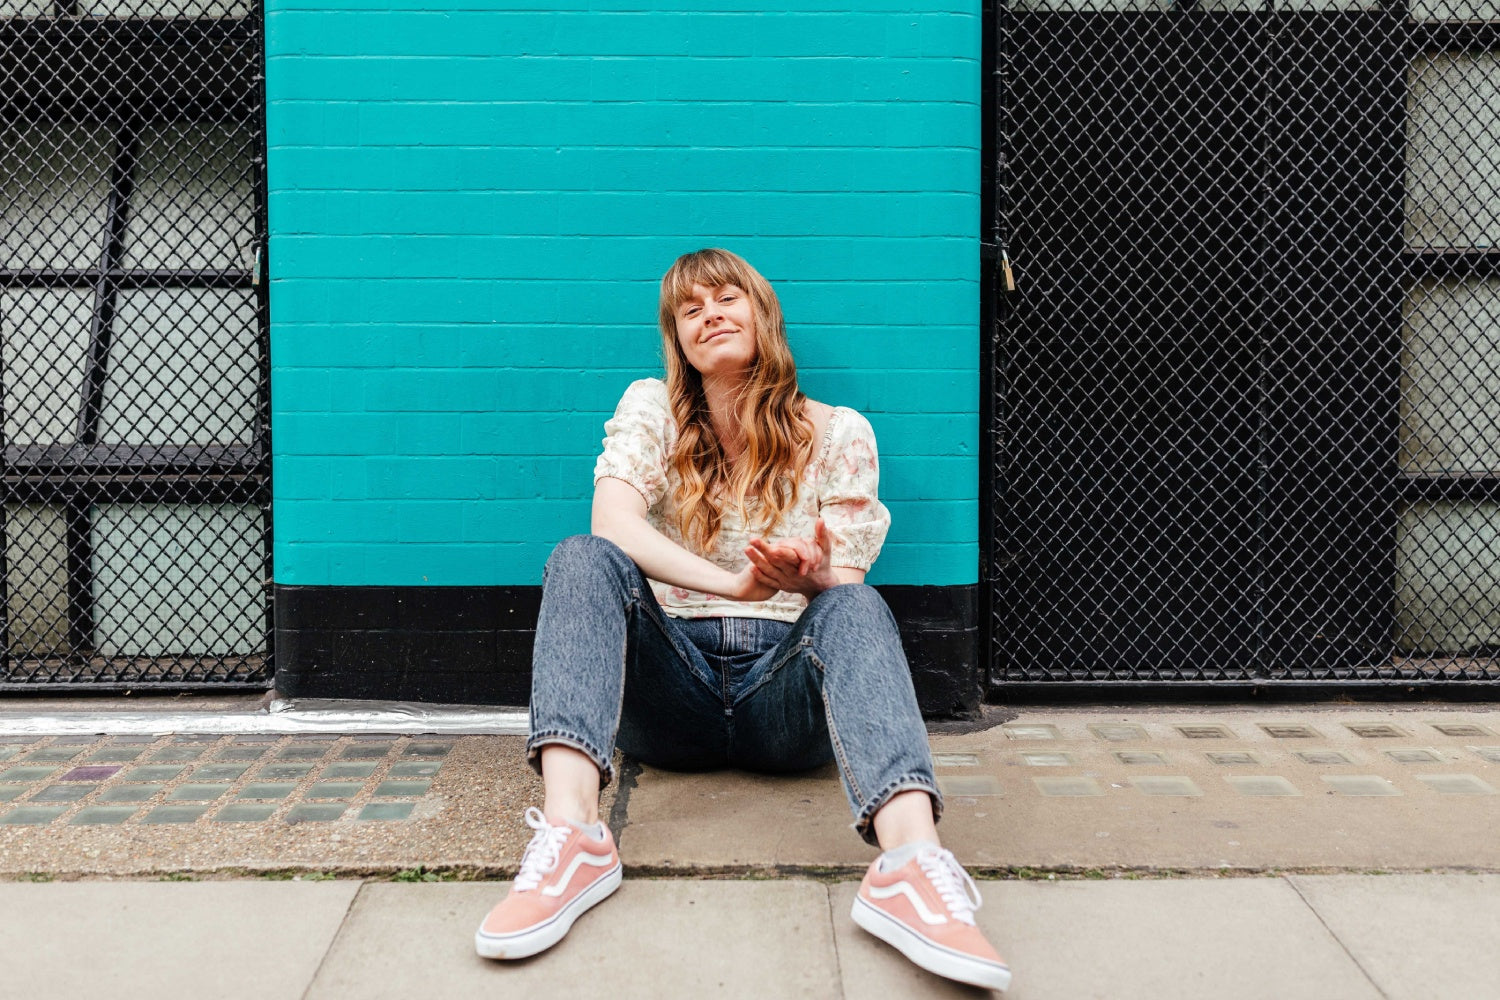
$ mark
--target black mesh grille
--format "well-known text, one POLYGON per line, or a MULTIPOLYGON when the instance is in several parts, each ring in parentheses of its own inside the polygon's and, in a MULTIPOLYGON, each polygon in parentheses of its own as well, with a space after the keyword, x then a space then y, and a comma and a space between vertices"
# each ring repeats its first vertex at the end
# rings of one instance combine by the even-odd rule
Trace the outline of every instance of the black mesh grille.
POLYGON ((1155 3, 1147 0, 998 0, 992 19, 995 324, 990 353, 992 635, 995 685, 1140 682, 1377 683, 1490 680, 1500 676, 1500 174, 1500 7, 1492 0, 1425 0, 1407 5, 1324 0, 1155 3))
POLYGON ((258 274, 264 226, 262 11, 245 0, 78 0, 0 0, 0 330, 3 334, 3 647, 0 687, 80 685, 97 687, 266 685, 270 676, 268 370, 265 293, 258 274))

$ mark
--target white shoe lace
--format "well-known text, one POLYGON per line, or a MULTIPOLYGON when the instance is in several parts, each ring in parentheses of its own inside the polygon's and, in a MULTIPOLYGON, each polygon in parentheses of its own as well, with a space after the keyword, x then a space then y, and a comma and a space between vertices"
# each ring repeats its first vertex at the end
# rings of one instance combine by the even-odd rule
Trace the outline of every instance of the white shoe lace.
POLYGON ((551 826, 540 809, 532 806, 525 812, 525 822, 536 831, 525 849, 519 871, 514 881, 514 890, 527 891, 537 888, 544 876, 555 870, 560 858, 561 847, 568 837, 570 830, 569 826, 551 826))
POLYGON ((940 896, 952 916, 963 923, 975 925, 973 913, 983 905, 977 886, 949 850, 942 849, 937 851, 924 851, 918 855, 918 863, 940 896))

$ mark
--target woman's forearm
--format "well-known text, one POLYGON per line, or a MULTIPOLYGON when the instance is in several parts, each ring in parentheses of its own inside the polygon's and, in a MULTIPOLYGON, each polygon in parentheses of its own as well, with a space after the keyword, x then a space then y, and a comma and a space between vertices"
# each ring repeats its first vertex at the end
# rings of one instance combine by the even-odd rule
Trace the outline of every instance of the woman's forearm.
POLYGON ((669 585, 719 596, 736 596, 737 576, 690 552, 662 534, 649 524, 643 515, 600 498, 596 491, 591 520, 591 531, 620 547, 650 578, 669 585))

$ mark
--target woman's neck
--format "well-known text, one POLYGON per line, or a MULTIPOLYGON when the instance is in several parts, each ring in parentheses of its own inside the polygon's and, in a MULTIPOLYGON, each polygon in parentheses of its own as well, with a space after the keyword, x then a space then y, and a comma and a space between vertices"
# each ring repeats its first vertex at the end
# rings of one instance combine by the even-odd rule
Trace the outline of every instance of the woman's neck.
POLYGON ((704 393, 709 412, 711 425, 726 455, 732 463, 737 458, 743 449, 744 436, 739 414, 739 398, 744 385, 744 377, 703 378, 704 393))

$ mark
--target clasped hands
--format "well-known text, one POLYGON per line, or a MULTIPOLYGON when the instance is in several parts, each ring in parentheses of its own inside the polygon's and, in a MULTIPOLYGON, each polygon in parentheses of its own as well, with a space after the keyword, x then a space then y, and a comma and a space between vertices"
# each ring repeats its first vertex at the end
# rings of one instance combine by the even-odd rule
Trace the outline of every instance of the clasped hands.
POLYGON ((810 599, 823 591, 840 583, 831 567, 831 538, 823 519, 819 518, 816 523, 813 537, 789 538, 770 543, 761 538, 754 538, 744 550, 750 564, 736 576, 742 586, 741 599, 751 601, 766 600, 779 591, 802 594, 810 599))

